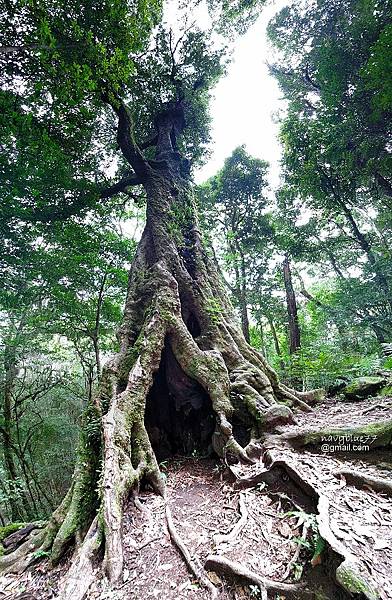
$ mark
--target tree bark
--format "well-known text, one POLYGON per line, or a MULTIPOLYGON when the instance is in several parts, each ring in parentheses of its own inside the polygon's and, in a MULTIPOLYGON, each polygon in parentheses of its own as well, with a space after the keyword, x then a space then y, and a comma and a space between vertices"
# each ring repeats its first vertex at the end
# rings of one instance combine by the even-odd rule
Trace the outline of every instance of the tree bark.
POLYGON ((345 280, 345 278, 340 268, 337 263, 336 259, 332 252, 327 248, 326 247, 326 251, 332 267, 335 272, 339 278, 339 279, 344 280, 345 280))
POLYGON ((267 349, 265 341, 264 327, 263 324, 261 317, 258 322, 260 334, 261 350, 263 355, 267 360, 267 349))
POLYGON ((102 279, 98 294, 97 303, 95 322, 95 326, 92 335, 92 339, 94 350, 96 366, 97 376, 98 381, 101 374, 100 342, 100 334, 101 316, 102 308, 104 297, 104 292, 107 279, 107 273, 105 273, 102 279))
POLYGON ((365 234, 361 232, 356 222, 352 213, 345 202, 341 201, 341 206, 345 215, 354 235, 357 240, 359 245, 365 254, 372 268, 378 282, 385 295, 389 305, 392 309, 392 302, 389 284, 383 272, 379 267, 377 259, 373 251, 372 247, 365 234))
MULTIPOLYGON (((390 286, 388 280, 383 271, 379 266, 378 261, 371 244, 368 238, 360 229, 349 206, 349 201, 340 193, 338 184, 335 184, 332 176, 327 174, 324 170, 320 168, 320 172, 325 182, 328 189, 337 205, 341 210, 346 219, 355 239, 367 258, 371 266, 377 282, 384 294, 390 310, 392 310, 392 300, 390 286)), ((355 190, 352 192, 355 200, 355 190)))
POLYGON ((235 276, 235 294, 240 310, 241 323, 242 331, 246 341, 249 343, 250 341, 249 318, 247 303, 247 295, 246 272, 245 261, 244 256, 238 244, 236 243, 232 245, 232 251, 235 256, 234 266, 235 276))
POLYGON ((243 252, 240 249, 240 256, 241 260, 240 264, 241 270, 241 316, 242 328, 245 339, 249 344, 250 342, 249 316, 248 313, 248 301, 247 282, 247 278, 245 260, 243 252))

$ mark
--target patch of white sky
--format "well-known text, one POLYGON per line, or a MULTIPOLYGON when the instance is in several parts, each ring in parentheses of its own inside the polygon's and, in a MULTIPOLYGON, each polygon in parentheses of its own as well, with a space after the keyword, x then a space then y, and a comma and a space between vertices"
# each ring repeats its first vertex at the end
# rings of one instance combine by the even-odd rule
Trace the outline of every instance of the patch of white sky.
MULTIPOLYGON (((290 0, 273 0, 266 3, 257 21, 249 28, 245 34, 236 38, 232 47, 231 61, 228 66, 226 75, 221 78, 213 91, 211 105, 211 156, 204 166, 195 173, 195 183, 201 183, 216 173, 223 165, 224 161, 236 147, 244 144, 251 155, 267 161, 270 165, 269 177, 271 186, 275 189, 279 182, 279 164, 281 156, 281 148, 278 137, 279 127, 276 117, 277 112, 285 108, 276 79, 269 72, 268 63, 272 61, 273 52, 267 36, 267 26, 273 16, 285 6, 290 4, 290 0)), ((180 30, 180 14, 177 0, 168 0, 165 5, 164 19, 175 32, 180 30)), ((206 3, 201 1, 188 18, 189 23, 195 22, 201 28, 208 28, 210 22, 206 3)))
MULTIPOLYGON (((266 160, 269 164, 269 182, 272 189, 276 188, 279 183, 281 148, 278 137, 279 127, 276 116, 277 112, 284 109, 285 105, 275 78, 269 72, 268 63, 272 62, 273 52, 267 36, 267 27, 269 22, 280 9, 289 4, 290 0, 270 0, 262 10, 260 16, 244 35, 237 36, 231 49, 231 60, 228 65, 226 74, 221 78, 213 91, 210 111, 211 115, 211 135, 210 156, 207 162, 195 172, 195 183, 201 183, 217 172, 236 147, 243 145, 252 156, 266 160)), ((175 38, 181 35, 183 14, 179 12, 177 0, 169 0, 165 3, 164 20, 173 31, 175 38)), ((198 6, 188 17, 188 24, 195 23, 203 29, 208 27, 210 22, 206 2, 200 2, 198 6)))
POLYGON ((268 63, 272 61, 273 53, 267 35, 267 24, 278 11, 289 3, 287 0, 277 0, 266 5, 257 20, 244 35, 237 38, 234 45, 231 62, 228 67, 227 73, 218 83, 214 90, 211 106, 212 125, 211 130, 211 156, 207 163, 195 173, 195 182, 200 183, 216 173, 223 165, 224 161, 237 146, 245 144, 247 151, 252 155, 267 161, 270 165, 269 176, 270 184, 274 189, 279 183, 281 148, 278 136, 279 130, 276 114, 285 107, 277 82, 269 72, 268 63))

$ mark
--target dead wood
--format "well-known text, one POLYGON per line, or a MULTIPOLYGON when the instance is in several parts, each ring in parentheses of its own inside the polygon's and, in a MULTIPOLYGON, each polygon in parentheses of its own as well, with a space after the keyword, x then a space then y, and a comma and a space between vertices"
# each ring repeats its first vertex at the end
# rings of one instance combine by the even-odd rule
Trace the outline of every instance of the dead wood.
POLYGON ((2 542, 2 544, 6 551, 8 553, 13 551, 27 539, 33 530, 42 528, 44 525, 41 523, 29 523, 29 524, 10 535, 5 538, 2 542))

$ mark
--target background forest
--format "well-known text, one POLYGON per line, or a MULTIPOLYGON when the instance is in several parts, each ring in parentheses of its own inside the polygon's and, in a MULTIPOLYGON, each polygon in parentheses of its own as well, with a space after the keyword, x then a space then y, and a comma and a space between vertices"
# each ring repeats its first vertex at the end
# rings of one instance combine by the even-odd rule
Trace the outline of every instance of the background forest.
MULTIPOLYGON (((390 67, 392 50, 391 2, 387 0, 323 0, 295 2, 279 11, 267 28, 275 57, 269 69, 279 83, 285 107, 280 116, 280 139, 283 150, 280 187, 273 190, 268 186, 268 162, 251 157, 244 146, 235 149, 218 173, 196 189, 202 230, 218 262, 247 340, 262 351, 284 382, 300 390, 315 387, 334 389, 343 381, 392 367, 392 360, 385 357, 383 344, 392 342, 392 286, 391 253, 392 204, 391 145, 392 76, 390 67)), ((0 477, 0 524, 43 518, 55 508, 68 488, 73 468, 81 415, 95 390, 103 362, 116 348, 115 332, 120 323, 128 272, 144 218, 144 199, 142 193, 107 194, 93 212, 86 201, 82 212, 73 210, 82 195, 96 202, 96 175, 110 172, 111 158, 103 149, 110 132, 99 129, 102 145, 90 146, 91 133, 99 126, 88 105, 83 106, 83 127, 78 113, 70 111, 67 123, 47 121, 45 111, 34 115, 34 105, 43 88, 41 73, 30 71, 31 89, 12 91, 10 78, 15 76, 15 65, 8 66, 9 46, 3 45, 0 55, 3 76, 1 92, 1 253, 1 391, 0 438, 2 461, 0 477), (72 129, 72 144, 64 144, 64 131, 72 129)), ((156 85, 157 72, 145 65, 151 86, 156 85)), ((207 157, 193 156, 195 170, 207 157)), ((84 87, 89 76, 81 72, 76 74, 84 87)), ((42 21, 41 41, 50 35, 42 21)), ((67 81, 62 81, 62 91, 67 102, 67 81)), ((14 25, 10 20, 4 30, 10 33, 14 25)), ((201 145, 208 146, 209 139, 200 139, 201 145)))

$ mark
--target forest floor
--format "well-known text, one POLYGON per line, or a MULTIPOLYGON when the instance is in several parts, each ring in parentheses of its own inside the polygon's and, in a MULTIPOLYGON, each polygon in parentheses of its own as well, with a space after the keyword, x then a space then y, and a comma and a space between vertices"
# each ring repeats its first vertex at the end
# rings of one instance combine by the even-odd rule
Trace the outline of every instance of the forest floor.
MULTIPOLYGON (((167 479, 167 500, 177 530, 191 554, 204 564, 209 555, 223 557, 265 579, 288 584, 304 581, 316 600, 338 600, 352 597, 333 582, 333 573, 343 557, 349 558, 369 586, 365 595, 353 595, 357 598, 392 599, 392 496, 350 483, 337 470, 353 470, 367 476, 392 480, 392 458, 391 451, 366 449, 337 452, 333 444, 296 449, 276 443, 275 435, 267 443, 270 467, 260 461, 254 465, 228 467, 214 460, 197 457, 185 458, 176 457, 161 466, 167 479), (276 466, 278 475, 273 482, 262 482, 263 473, 276 466), (317 528, 327 540, 327 547, 321 553, 317 528), (321 502, 325 511, 320 521, 321 502)), ((165 500, 145 489, 139 496, 139 509, 132 502, 124 513, 123 530, 125 565, 122 581, 114 587, 110 585, 97 568, 97 576, 88 593, 87 600, 131 599, 139 600, 152 598, 204 600, 211 596, 191 575, 182 557, 170 538, 165 519, 165 500)), ((391 419, 392 398, 375 398, 353 404, 329 399, 310 414, 301 413, 296 416, 297 424, 289 427, 291 434, 305 429, 346 428, 391 419)), ((48 600, 57 596, 58 582, 68 567, 69 560, 50 572, 44 562, 22 576, 0 576, 0 600, 48 600)), ((263 595, 256 584, 244 579, 225 577, 207 569, 210 579, 219 589, 219 600, 257 598, 284 599, 304 596, 271 590, 263 595)))

